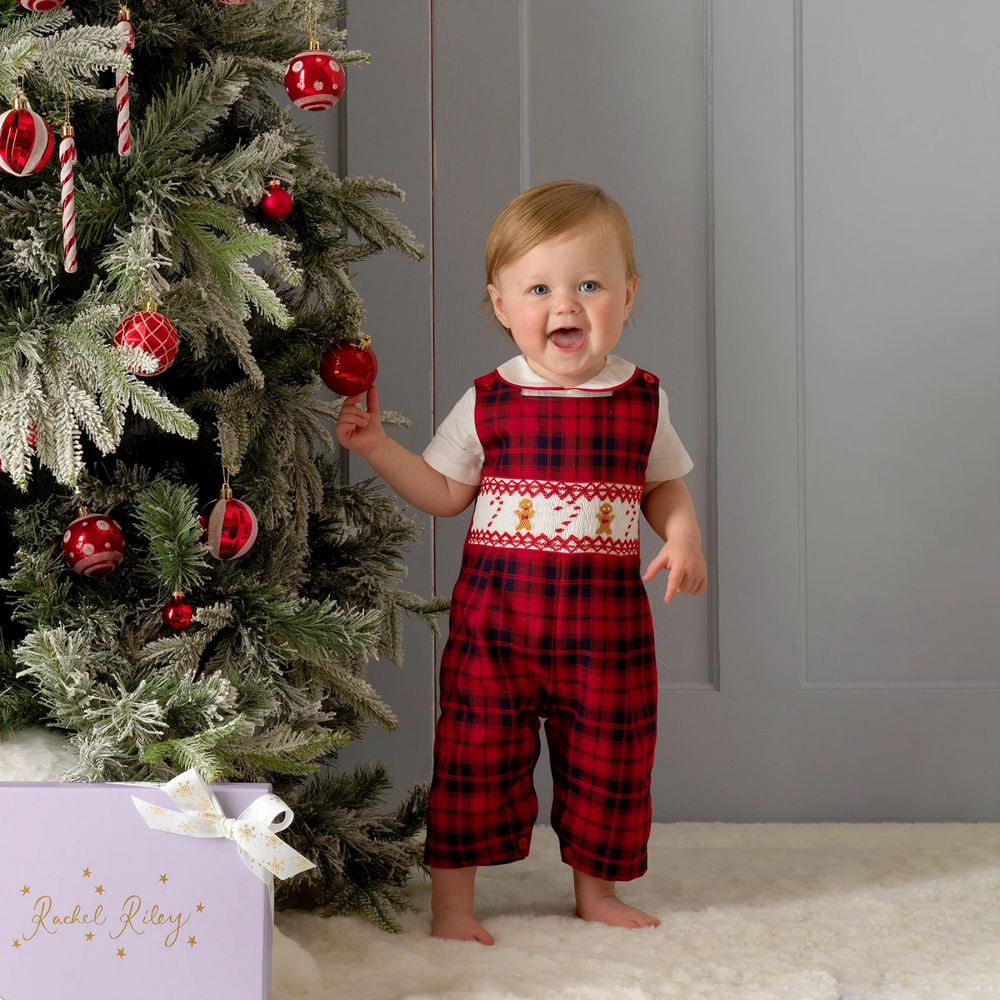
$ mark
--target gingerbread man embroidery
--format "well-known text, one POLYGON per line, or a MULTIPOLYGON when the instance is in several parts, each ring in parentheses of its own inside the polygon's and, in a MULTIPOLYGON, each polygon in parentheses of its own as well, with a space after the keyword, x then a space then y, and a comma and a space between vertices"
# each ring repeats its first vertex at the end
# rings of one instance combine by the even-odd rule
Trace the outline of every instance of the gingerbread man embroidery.
POLYGON ((605 502, 600 505, 597 517, 599 522, 599 526, 596 531, 596 535, 608 534, 609 536, 613 534, 611 524, 614 519, 613 507, 611 503, 605 502))
POLYGON ((532 502, 530 498, 522 498, 518 505, 518 509, 514 511, 518 519, 516 530, 532 530, 532 525, 530 519, 534 513, 532 502))

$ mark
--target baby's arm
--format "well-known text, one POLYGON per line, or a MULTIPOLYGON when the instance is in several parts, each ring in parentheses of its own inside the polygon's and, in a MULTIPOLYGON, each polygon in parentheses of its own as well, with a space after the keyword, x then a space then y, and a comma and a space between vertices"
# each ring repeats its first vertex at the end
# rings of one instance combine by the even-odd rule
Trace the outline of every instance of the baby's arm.
POLYGON ((478 486, 455 481, 432 468, 421 456, 411 452, 385 434, 380 418, 377 390, 374 385, 368 390, 365 409, 360 408, 361 394, 345 398, 336 427, 336 437, 343 446, 365 457, 371 466, 401 498, 426 513, 437 516, 455 516, 467 508, 478 492, 478 486))

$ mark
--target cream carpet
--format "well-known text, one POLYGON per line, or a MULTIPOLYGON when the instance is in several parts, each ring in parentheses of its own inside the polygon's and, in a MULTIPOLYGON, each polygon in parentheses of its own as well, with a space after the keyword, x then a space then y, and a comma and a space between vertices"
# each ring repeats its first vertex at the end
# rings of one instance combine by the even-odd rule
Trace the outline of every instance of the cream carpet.
POLYGON ((388 936, 356 917, 325 920, 303 913, 278 914, 273 1000, 536 1000, 645 1000, 657 997, 696 1000, 957 1000, 1000 996, 1000 824, 748 824, 679 823, 654 825, 650 846, 650 869, 641 880, 621 886, 621 897, 661 918, 661 927, 630 931, 585 923, 573 916, 570 869, 560 862, 552 829, 536 829, 529 860, 481 870, 477 882, 477 915, 496 940, 494 947, 429 938, 429 884, 418 876, 410 890, 422 913, 404 915, 405 934, 388 936))

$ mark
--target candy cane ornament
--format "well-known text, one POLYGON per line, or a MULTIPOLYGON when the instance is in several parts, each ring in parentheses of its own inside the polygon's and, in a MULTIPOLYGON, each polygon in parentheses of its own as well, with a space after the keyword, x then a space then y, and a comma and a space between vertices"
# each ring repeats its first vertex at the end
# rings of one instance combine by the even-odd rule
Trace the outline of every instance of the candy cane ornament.
POLYGON ((62 128, 62 141, 60 147, 64 265, 64 270, 68 273, 75 273, 77 269, 77 256, 76 247, 73 164, 76 160, 76 151, 73 127, 67 121, 62 128))
MULTIPOLYGON (((116 73, 116 91, 118 115, 118 151, 121 156, 129 156, 131 151, 130 136, 129 87, 127 74, 119 69, 116 73)), ((127 54, 133 49, 135 38, 134 31, 130 21, 130 10, 123 5, 119 10, 117 26, 120 36, 117 51, 121 54, 127 54)))

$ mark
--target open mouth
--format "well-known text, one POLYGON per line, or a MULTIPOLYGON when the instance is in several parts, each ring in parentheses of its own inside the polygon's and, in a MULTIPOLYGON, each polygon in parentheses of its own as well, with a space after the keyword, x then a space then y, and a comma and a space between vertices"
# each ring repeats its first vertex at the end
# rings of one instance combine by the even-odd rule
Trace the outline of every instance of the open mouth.
POLYGON ((555 345, 558 349, 571 351, 579 349, 583 344, 586 337, 586 332, 580 328, 574 327, 565 327, 553 331, 548 334, 549 341, 555 345))

